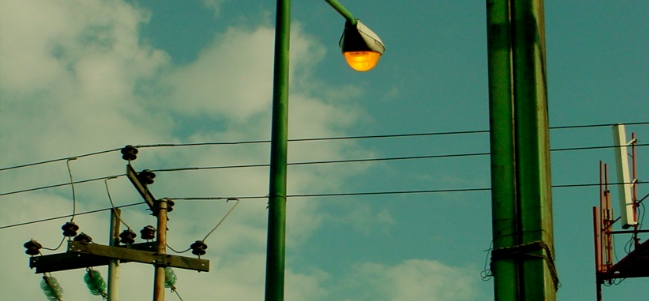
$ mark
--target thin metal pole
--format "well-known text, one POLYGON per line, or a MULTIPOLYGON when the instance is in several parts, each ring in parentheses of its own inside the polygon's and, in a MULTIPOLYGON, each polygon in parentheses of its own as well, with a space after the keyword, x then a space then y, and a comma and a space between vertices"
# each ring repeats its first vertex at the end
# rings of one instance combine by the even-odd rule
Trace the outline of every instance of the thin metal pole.
POLYGON ((286 213, 287 150, 288 130, 289 65, 290 25, 290 0, 277 0, 277 7, 274 67, 272 121, 271 133, 270 172, 268 214, 268 225, 266 271, 265 301, 282 301, 284 297, 286 213))
MULTIPOLYGON (((491 165, 492 205, 492 221, 493 243, 494 249, 509 248, 519 244, 517 229, 518 221, 518 209, 516 203, 515 155, 514 150, 515 143, 514 134, 512 82, 511 65, 511 30, 509 0, 487 0, 489 96, 491 165)), ((516 265, 513 259, 503 259, 492 262, 491 268, 494 279, 494 290, 495 300, 517 300, 518 292, 518 281, 516 265)))
MULTIPOLYGON (((601 255, 600 236, 598 207, 596 205, 593 209, 593 218, 594 238, 595 256, 596 292, 597 301, 602 301, 601 282, 601 255)), ((600 185, 601 187, 601 180, 600 185)))
MULTIPOLYGON (((118 301, 119 291, 118 287, 119 279, 119 271, 120 259, 110 259, 108 267, 107 286, 107 301, 118 301)), ((113 208, 111 211, 111 215, 109 239, 109 246, 113 247, 118 245, 119 240, 120 222, 121 209, 117 208, 113 208)))
MULTIPOLYGON (((167 210, 168 206, 167 199, 156 200, 157 210, 157 247, 156 254, 166 254, 166 240, 167 218, 167 210)), ((165 266, 161 264, 155 264, 154 291, 154 301, 165 301, 165 266)))

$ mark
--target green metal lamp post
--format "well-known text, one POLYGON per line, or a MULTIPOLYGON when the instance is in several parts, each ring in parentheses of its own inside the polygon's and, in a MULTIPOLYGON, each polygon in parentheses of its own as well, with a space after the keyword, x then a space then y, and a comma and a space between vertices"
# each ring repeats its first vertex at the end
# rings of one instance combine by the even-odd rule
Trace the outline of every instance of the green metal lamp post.
POLYGON ((489 71, 492 200, 493 246, 491 268, 494 279, 495 301, 555 301, 558 286, 558 277, 554 262, 554 257, 548 121, 543 0, 487 0, 488 51, 489 71))
MULTIPOLYGON (((286 209, 288 118, 289 72, 290 18, 290 0, 277 0, 277 6, 273 88, 270 165, 267 250, 265 301, 283 301, 284 295, 286 209)), ((354 70, 365 71, 372 69, 377 63, 385 48, 378 36, 361 23, 345 8, 337 0, 325 0, 347 20, 344 33, 339 43, 348 62, 354 70)))

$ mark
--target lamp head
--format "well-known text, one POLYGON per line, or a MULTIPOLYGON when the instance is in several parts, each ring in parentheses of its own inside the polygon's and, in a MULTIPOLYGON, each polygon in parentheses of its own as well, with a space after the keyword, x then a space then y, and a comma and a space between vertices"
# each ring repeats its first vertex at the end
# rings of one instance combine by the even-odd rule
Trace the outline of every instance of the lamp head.
POLYGON ((379 59, 384 52, 385 48, 384 44, 376 34, 366 26, 357 20, 355 25, 348 22, 345 25, 345 29, 339 43, 347 62, 352 69, 359 71, 368 71, 375 67, 379 59))

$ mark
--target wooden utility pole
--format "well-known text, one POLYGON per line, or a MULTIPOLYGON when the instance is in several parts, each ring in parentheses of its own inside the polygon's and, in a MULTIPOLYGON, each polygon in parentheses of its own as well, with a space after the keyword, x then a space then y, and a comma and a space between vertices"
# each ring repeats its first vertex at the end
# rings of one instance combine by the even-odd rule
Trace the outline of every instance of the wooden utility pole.
MULTIPOLYGON (((119 279, 119 267, 120 263, 119 259, 111 259, 108 266, 107 293, 107 301, 117 301, 119 298, 119 285, 118 287, 119 279)), ((113 208, 111 211, 111 217, 109 239, 109 246, 114 247, 119 245, 119 238, 121 209, 117 208, 113 208)))
POLYGON ((155 265, 155 273, 153 297, 153 301, 164 301, 165 271, 166 266, 205 272, 209 271, 209 261, 204 259, 178 256, 166 254, 166 236, 168 213, 171 209, 172 200, 164 199, 156 200, 146 186, 151 183, 154 176, 148 170, 137 174, 129 162, 127 166, 127 176, 149 206, 157 218, 157 240, 153 243, 143 243, 123 245, 119 245, 118 237, 119 227, 119 209, 113 209, 111 216, 111 228, 109 246, 102 245, 86 241, 69 241, 67 252, 59 254, 36 256, 30 257, 30 268, 36 268, 36 273, 44 273, 105 265, 109 265, 109 278, 108 291, 109 301, 117 301, 117 282, 118 278, 117 269, 120 263, 137 262, 155 265))
MULTIPOLYGON (((166 199, 160 199, 156 203, 158 227, 157 236, 157 255, 163 255, 166 253, 166 241, 167 219, 168 204, 166 199)), ((160 301, 164 300, 165 294, 165 265, 161 263, 155 264, 154 296, 153 301, 160 301)))

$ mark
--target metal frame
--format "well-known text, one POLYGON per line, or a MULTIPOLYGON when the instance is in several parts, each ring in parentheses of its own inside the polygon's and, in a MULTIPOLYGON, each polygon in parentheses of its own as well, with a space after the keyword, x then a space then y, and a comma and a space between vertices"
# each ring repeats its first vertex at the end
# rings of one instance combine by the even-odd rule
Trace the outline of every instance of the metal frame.
MULTIPOLYGON (((593 207, 593 217, 596 282, 596 296, 598 301, 603 300, 602 293, 602 284, 613 284, 615 279, 642 277, 649 277, 649 239, 642 244, 638 235, 642 233, 649 233, 649 230, 641 230, 638 223, 632 225, 632 230, 614 231, 613 226, 622 219, 622 216, 615 217, 611 203, 607 164, 600 161, 600 196, 599 207, 593 207), (632 234, 633 250, 620 260, 615 263, 613 236, 619 234, 632 234)), ((632 220, 638 221, 638 208, 643 200, 638 200, 637 187, 636 142, 635 133, 632 133, 631 147, 632 153, 632 173, 633 179, 629 182, 632 186, 632 220)), ((618 185, 628 183, 617 183, 618 185)))

